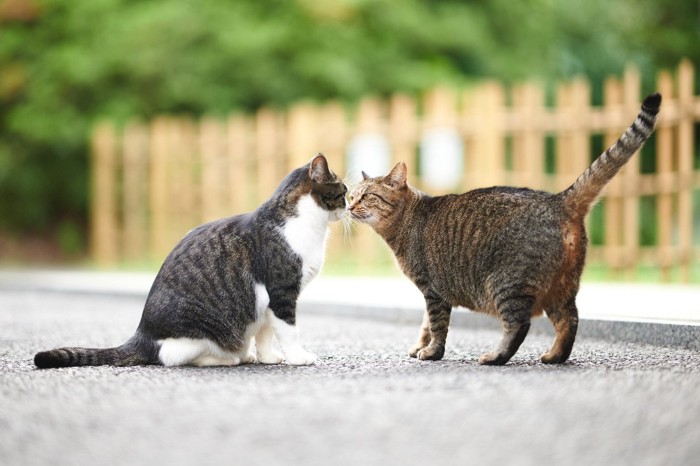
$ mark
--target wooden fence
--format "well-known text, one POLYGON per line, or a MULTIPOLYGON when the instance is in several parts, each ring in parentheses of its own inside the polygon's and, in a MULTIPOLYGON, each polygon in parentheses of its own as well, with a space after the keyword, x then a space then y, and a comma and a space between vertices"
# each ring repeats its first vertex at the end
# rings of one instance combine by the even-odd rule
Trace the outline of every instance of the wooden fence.
MULTIPOLYGON (((304 164, 317 152, 325 153, 334 172, 346 174, 353 143, 368 135, 384 144, 385 167, 403 159, 408 165, 411 183, 428 192, 458 191, 497 184, 508 184, 557 191, 566 187, 589 165, 592 153, 613 143, 637 115, 642 97, 640 74, 631 66, 622 77, 611 77, 604 82, 604 105, 591 107, 591 85, 583 78, 558 85, 555 106, 546 106, 543 88, 533 83, 514 86, 509 93, 498 83, 488 81, 467 90, 433 89, 421 99, 399 94, 385 100, 368 97, 351 109, 336 101, 324 104, 300 103, 283 112, 263 108, 254 115, 232 114, 228 119, 206 118, 199 120, 170 116, 159 117, 148 123, 133 121, 121 127, 107 121, 96 126, 92 139, 91 243, 93 260, 103 266, 160 261, 189 229, 203 222, 251 210, 268 197, 288 171, 304 164), (459 144, 458 176, 452 186, 434 186, 424 176, 427 151, 420 150, 427 134, 434 130, 447 130, 459 144)), ((693 193, 700 185, 700 173, 694 168, 696 122, 700 121, 700 98, 694 95, 694 65, 684 60, 674 72, 660 72, 655 85, 664 98, 658 130, 649 145, 654 153, 655 172, 641 172, 640 157, 635 156, 606 190, 602 205, 602 244, 593 244, 588 261, 602 262, 617 270, 631 272, 641 263, 656 265, 668 280, 671 269, 681 270, 681 279, 687 282, 694 257, 698 256, 693 232, 700 220, 693 210, 693 193), (640 201, 650 199, 656 226, 654 245, 640 245, 640 201)), ((353 262, 369 271, 379 261, 389 261, 388 250, 367 226, 359 225, 348 238, 339 226, 334 226, 327 259, 353 262)))

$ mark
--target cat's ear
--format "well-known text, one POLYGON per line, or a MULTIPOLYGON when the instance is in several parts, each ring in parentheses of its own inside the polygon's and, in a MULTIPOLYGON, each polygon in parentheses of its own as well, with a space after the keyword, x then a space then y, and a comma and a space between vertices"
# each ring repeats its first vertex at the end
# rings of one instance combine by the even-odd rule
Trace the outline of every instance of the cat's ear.
POLYGON ((364 180, 370 179, 370 176, 366 173, 363 171, 361 172, 363 179, 364 180))
POLYGON ((385 184, 397 189, 402 188, 406 186, 407 172, 407 168, 404 162, 398 162, 394 167, 388 175, 384 179, 385 184))
POLYGON ((333 179, 329 169, 327 160, 323 154, 320 153, 311 161, 309 169, 309 176, 312 181, 319 183, 333 179))

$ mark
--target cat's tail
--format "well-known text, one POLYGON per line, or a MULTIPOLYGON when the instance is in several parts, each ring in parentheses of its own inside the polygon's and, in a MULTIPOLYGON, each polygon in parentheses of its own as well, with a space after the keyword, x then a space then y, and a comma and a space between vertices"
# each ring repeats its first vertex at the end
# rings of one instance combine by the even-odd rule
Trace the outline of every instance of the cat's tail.
POLYGON ((124 344, 118 347, 102 349, 80 348, 60 348, 37 353, 34 357, 34 363, 39 369, 79 366, 98 366, 102 365, 127 366, 154 364, 158 362, 156 345, 137 334, 124 344))
POLYGON ((662 98, 660 93, 654 93, 645 98, 640 111, 636 119, 617 141, 593 162, 593 163, 571 186, 561 193, 566 204, 571 207, 573 211, 582 217, 586 215, 594 202, 604 187, 617 173, 628 160, 640 149, 650 136, 654 129, 662 98))

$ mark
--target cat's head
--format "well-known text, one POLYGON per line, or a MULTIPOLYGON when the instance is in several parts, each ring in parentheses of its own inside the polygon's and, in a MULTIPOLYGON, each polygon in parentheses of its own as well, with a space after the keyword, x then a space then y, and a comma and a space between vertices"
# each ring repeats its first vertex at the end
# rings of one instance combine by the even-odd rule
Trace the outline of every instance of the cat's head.
POLYGON ((346 210, 346 202, 345 197, 347 192, 347 188, 343 182, 329 168, 328 163, 324 155, 319 153, 308 165, 308 177, 310 188, 310 194, 318 206, 329 212, 329 221, 337 221, 341 219, 346 210))
POLYGON ((373 178, 362 172, 363 180, 350 191, 350 204, 348 209, 352 218, 373 227, 376 231, 380 231, 392 224, 397 214, 402 212, 407 202, 415 198, 416 191, 407 184, 407 168, 403 162, 398 162, 388 175, 373 178))

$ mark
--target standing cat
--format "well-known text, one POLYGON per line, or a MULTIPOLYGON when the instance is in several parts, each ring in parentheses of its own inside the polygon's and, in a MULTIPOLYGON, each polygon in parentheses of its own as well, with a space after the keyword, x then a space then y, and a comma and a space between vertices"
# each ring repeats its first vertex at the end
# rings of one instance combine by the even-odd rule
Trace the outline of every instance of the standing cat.
POLYGON ((195 228, 186 235, 167 257, 154 281, 146 302, 140 323, 133 337, 122 346, 106 349, 63 348, 37 353, 33 361, 40 368, 92 365, 130 366, 147 364, 211 366, 258 362, 268 364, 280 363, 284 358, 272 346, 273 333, 277 338, 290 365, 313 364, 318 357, 302 348, 299 342, 295 321, 297 299, 302 289, 319 271, 323 262, 329 222, 339 220, 345 211, 346 186, 329 170, 325 157, 320 153, 308 164, 291 172, 283 181, 268 201, 253 212, 215 221, 195 228), (256 341, 257 357, 250 349, 251 337, 256 341))
POLYGON ((406 184, 406 165, 398 163, 387 176, 372 178, 363 173, 363 180, 351 191, 349 211, 354 219, 370 225, 391 247, 402 270, 425 295, 426 308, 418 342, 410 351, 411 356, 426 360, 440 360, 443 356, 452 306, 462 306, 498 317, 502 320, 504 332, 501 342, 495 350, 480 357, 480 364, 503 365, 515 354, 529 330, 531 317, 546 312, 556 331, 556 339, 551 349, 540 358, 545 363, 564 363, 570 356, 578 326, 578 313, 575 302, 587 248, 584 220, 591 206, 603 188, 652 134, 662 97, 657 93, 647 97, 637 118, 616 143, 602 154, 569 188, 556 195, 524 188, 500 187, 473 190, 460 195, 429 196, 406 184))

